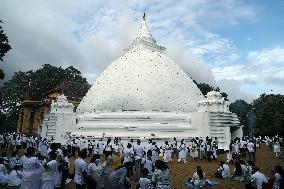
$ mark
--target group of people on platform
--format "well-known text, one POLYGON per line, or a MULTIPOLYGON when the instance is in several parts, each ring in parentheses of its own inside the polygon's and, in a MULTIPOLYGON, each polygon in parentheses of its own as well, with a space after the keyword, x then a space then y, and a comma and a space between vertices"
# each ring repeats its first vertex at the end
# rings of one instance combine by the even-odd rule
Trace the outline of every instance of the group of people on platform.
MULTIPOLYGON (((83 137, 68 138, 65 145, 61 146, 55 143, 52 138, 49 140, 35 136, 27 136, 15 133, 5 133, 0 135, 0 145, 1 149, 0 166, 0 185, 18 186, 22 189, 44 189, 65 188, 68 178, 73 178, 76 185, 76 189, 95 188, 113 189, 114 188, 130 188, 131 184, 130 177, 138 182, 137 189, 167 189, 171 188, 171 173, 167 163, 173 161, 174 156, 179 163, 187 163, 190 157, 194 159, 201 159, 205 158, 210 162, 218 159, 218 140, 207 137, 204 139, 196 137, 187 141, 183 140, 177 141, 175 137, 171 142, 165 140, 163 145, 158 146, 156 142, 150 139, 144 144, 139 140, 122 141, 120 138, 110 138, 95 140, 88 140, 83 137), (74 162, 74 172, 70 175, 70 157, 78 157, 74 162), (111 171, 111 166, 114 160, 120 160, 121 165, 111 171), (18 157, 18 150, 24 149, 25 153, 22 157, 18 157), (7 151, 10 150, 14 152, 8 158, 7 151), (91 159, 88 165, 85 158, 89 156, 91 159)), ((228 165, 222 160, 214 175, 219 178, 241 181, 247 183, 247 187, 252 187, 261 188, 260 184, 267 182, 267 178, 263 175, 255 165, 256 160, 255 155, 256 150, 262 141, 260 137, 255 138, 243 137, 242 139, 238 138, 230 142, 229 151, 227 157, 227 162, 234 163, 235 168, 232 174, 228 165), (249 160, 246 164, 242 159, 248 155, 249 160)), ((192 185, 200 187, 210 184, 210 180, 207 180, 201 166, 197 166, 197 170, 189 180, 192 185)), ((275 136, 271 138, 265 137, 266 144, 276 153, 276 158, 280 157, 280 147, 283 143, 283 138, 275 136)), ((274 189, 279 189, 283 176, 283 171, 280 166, 276 166, 273 175, 274 182, 273 185, 274 189)))

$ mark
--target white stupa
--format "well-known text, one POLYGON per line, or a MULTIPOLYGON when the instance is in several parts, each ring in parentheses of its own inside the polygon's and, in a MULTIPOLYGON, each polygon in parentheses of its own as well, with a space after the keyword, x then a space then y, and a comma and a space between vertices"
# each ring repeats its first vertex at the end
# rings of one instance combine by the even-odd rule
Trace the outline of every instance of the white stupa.
POLYGON ((190 112, 197 111, 197 102, 205 98, 196 85, 188 75, 171 59, 166 55, 165 48, 157 45, 155 40, 150 33, 147 26, 145 15, 142 20, 141 28, 140 32, 130 47, 126 49, 125 53, 106 68, 87 93, 78 107, 78 113, 96 112, 138 111, 159 111, 182 112, 190 112))
MULTIPOLYGON (((190 77, 171 59, 167 55, 164 47, 157 45, 155 40, 149 31, 144 14, 142 21, 140 32, 129 48, 125 50, 124 54, 108 66, 94 83, 82 100, 75 113, 73 113, 73 120, 68 122, 70 129, 66 129, 65 133, 56 133, 55 135, 61 136, 69 134, 74 137, 77 136, 84 136, 90 138, 113 137, 120 137, 123 139, 136 138, 143 139, 154 138, 160 140, 176 138, 206 137, 207 136, 219 138, 220 146, 227 150, 232 135, 241 137, 242 133, 239 122, 235 114, 229 112, 228 105, 218 92, 209 92, 206 99, 190 77)), ((53 117, 58 114, 52 112, 53 117)), ((62 113, 57 116, 63 116, 62 113)))

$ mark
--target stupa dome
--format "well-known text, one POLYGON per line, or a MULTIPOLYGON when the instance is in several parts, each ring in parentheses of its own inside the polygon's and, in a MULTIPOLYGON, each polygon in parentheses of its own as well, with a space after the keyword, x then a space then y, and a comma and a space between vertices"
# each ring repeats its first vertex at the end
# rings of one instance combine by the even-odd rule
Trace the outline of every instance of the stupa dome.
POLYGON ((147 26, 146 20, 144 14, 142 21, 140 32, 129 48, 125 50, 125 53, 106 68, 94 83, 80 103, 77 110, 78 113, 106 112, 119 111, 162 111, 185 112, 190 112, 197 111, 197 106, 199 100, 205 99, 201 92, 189 76, 171 59, 166 55, 165 48, 157 45, 155 40, 150 33, 147 26))

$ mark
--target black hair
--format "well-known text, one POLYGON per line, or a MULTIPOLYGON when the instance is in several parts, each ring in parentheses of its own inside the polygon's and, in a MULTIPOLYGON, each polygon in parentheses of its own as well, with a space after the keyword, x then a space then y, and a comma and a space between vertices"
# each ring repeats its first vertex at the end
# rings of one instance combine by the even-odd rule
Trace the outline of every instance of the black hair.
POLYGON ((152 156, 152 152, 153 151, 149 150, 147 152, 147 157, 152 156))
POLYGON ((98 154, 94 154, 91 159, 90 162, 90 163, 94 163, 98 166, 97 162, 96 161, 96 160, 101 158, 100 157, 98 154))
POLYGON ((49 155, 51 159, 55 160, 57 156, 56 152, 54 151, 53 151, 49 152, 48 156, 49 155))
POLYGON ((16 151, 14 151, 11 155, 11 157, 16 157, 16 156, 18 152, 16 151))
POLYGON ((111 138, 108 138, 107 143, 108 145, 111 141, 111 138))
POLYGON ((259 167, 255 167, 254 170, 254 172, 260 171, 259 167))
POLYGON ((253 161, 249 160, 247 162, 250 166, 255 167, 255 163, 253 161))
POLYGON ((282 167, 277 165, 276 167, 275 165, 275 172, 278 173, 283 177, 284 176, 284 172, 282 168, 282 167))
POLYGON ((142 171, 144 177, 147 177, 149 173, 148 169, 146 168, 145 167, 142 171))
POLYGON ((35 152, 35 148, 33 147, 28 147, 27 150, 27 156, 31 157, 32 156, 33 156, 35 152))
POLYGON ((132 163, 130 162, 125 162, 125 163, 115 168, 114 170, 117 170, 124 167, 128 169, 128 168, 132 166, 132 163))
POLYGON ((197 166, 197 173, 199 177, 199 179, 203 179, 204 178, 203 171, 201 168, 201 166, 197 166))
POLYGON ((241 176, 242 175, 242 171, 241 166, 239 162, 236 162, 235 165, 235 170, 236 168, 235 173, 236 176, 241 176))
POLYGON ((7 152, 2 152, 1 155, 1 157, 7 157, 7 152))
POLYGON ((79 157, 82 157, 80 158, 85 159, 87 155, 87 151, 84 149, 80 151, 79 152, 79 157))
POLYGON ((165 162, 161 160, 156 160, 155 165, 156 168, 162 170, 163 171, 167 169, 169 169, 169 168, 165 162))

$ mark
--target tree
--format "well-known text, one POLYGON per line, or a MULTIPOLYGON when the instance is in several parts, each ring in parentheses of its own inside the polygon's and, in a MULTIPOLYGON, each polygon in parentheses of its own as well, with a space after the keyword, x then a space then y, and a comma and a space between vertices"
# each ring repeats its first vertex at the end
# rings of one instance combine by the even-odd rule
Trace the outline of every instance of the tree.
POLYGON ((251 109, 251 106, 245 101, 240 99, 238 100, 237 100, 233 103, 230 104, 229 109, 229 110, 237 115, 240 121, 241 125, 245 126, 243 128, 243 130, 245 135, 248 135, 250 130, 249 125, 248 114, 251 109))
POLYGON ((221 92, 220 91, 219 87, 216 87, 216 88, 206 83, 197 83, 194 79, 193 81, 197 86, 204 96, 209 92, 212 91, 217 91, 221 93, 219 94, 221 94, 225 101, 228 101, 228 97, 227 99, 228 95, 224 92, 221 92))
POLYGON ((256 133, 262 135, 273 135, 277 134, 283 136, 284 134, 284 95, 276 94, 278 95, 272 94, 267 95, 263 93, 260 97, 252 102, 252 107, 256 113, 256 133))
MULTIPOLYGON (((75 68, 71 66, 65 69, 47 64, 46 63, 43 67, 35 71, 22 72, 20 71, 15 73, 9 81, 5 82, 1 88, 1 99, 0 110, 2 115, 5 115, 5 118, 0 118, 3 120, 10 118, 17 118, 19 107, 22 101, 27 99, 32 100, 40 100, 44 98, 47 92, 55 88, 59 85, 64 81, 70 81, 82 83, 87 84, 86 78, 83 78, 80 71, 75 68)), ((17 119, 14 120, 17 121, 17 119)))
MULTIPOLYGON (((4 29, 3 31, 1 24, 3 23, 0 19, 0 61, 3 61, 3 59, 5 55, 11 48, 10 44, 9 43, 7 35, 4 33, 4 29)), ((4 79, 5 74, 4 73, 2 69, 0 69, 0 80, 4 79)))

